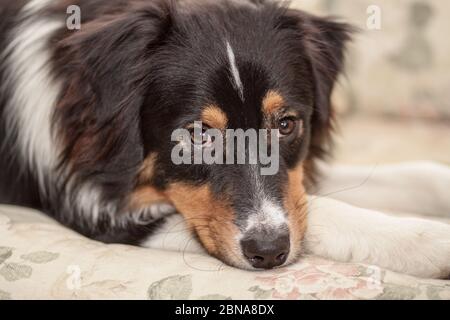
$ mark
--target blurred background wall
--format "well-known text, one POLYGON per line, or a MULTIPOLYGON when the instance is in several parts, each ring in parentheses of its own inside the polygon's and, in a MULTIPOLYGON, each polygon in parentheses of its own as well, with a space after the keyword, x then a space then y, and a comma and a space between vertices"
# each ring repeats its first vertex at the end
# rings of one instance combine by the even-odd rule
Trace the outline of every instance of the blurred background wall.
POLYGON ((336 158, 339 162, 352 163, 386 163, 413 160, 434 160, 450 164, 450 1, 444 0, 292 0, 291 6, 324 16, 329 15, 339 17, 342 21, 351 23, 360 29, 348 50, 346 74, 341 79, 333 98, 339 117, 340 127, 337 141, 336 158))

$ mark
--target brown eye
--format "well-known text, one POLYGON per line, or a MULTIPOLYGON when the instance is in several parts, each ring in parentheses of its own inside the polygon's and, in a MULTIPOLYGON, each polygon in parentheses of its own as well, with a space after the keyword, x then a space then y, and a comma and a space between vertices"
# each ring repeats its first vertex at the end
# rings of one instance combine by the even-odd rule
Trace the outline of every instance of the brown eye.
POLYGON ((202 130, 201 134, 196 134, 196 133, 194 129, 191 129, 191 140, 192 144, 200 146, 208 147, 209 146, 212 144, 212 138, 206 131, 206 129, 202 130))
POLYGON ((282 136, 287 136, 293 133, 297 126, 297 122, 295 119, 289 118, 284 118, 279 121, 278 126, 279 131, 282 136))

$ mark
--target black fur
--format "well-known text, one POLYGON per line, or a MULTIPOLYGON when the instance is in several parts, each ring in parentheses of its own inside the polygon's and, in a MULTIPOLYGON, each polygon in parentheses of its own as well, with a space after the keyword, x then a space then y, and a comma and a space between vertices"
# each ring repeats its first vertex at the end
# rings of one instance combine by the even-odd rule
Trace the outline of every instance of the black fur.
MULTIPOLYGON (((275 88, 282 94, 288 105, 304 123, 304 134, 297 139, 282 144, 281 170, 278 175, 262 179, 266 187, 281 204, 288 169, 294 168, 300 161, 305 161, 309 182, 314 178, 313 161, 325 155, 330 135, 332 114, 330 98, 335 81, 342 67, 345 43, 349 40, 350 27, 332 20, 314 17, 269 1, 252 1, 258 8, 225 1, 200 2, 187 8, 172 1, 135 1, 81 0, 68 2, 60 0, 45 13, 49 18, 64 19, 66 5, 77 4, 83 9, 82 31, 59 30, 49 45, 53 51, 52 65, 55 78, 63 80, 63 87, 53 120, 53 129, 61 136, 64 143, 59 166, 54 173, 56 184, 50 198, 42 199, 33 175, 21 160, 15 157, 15 140, 5 140, 5 130, 11 130, 4 122, 0 123, 1 142, 6 153, 0 155, 0 199, 5 202, 38 207, 80 232, 106 242, 138 243, 154 225, 143 226, 128 224, 124 227, 112 227, 109 215, 101 211, 98 225, 92 225, 84 214, 78 214, 76 205, 68 208, 66 198, 76 203, 76 191, 86 184, 93 184, 100 190, 103 204, 113 204, 116 216, 126 213, 128 197, 138 185, 137 176, 144 159, 154 151, 157 155, 154 174, 148 184, 163 192, 171 183, 183 181, 194 185, 210 183, 217 197, 229 198, 235 210, 238 225, 252 197, 252 191, 245 178, 250 174, 247 166, 175 166, 169 158, 174 144, 169 140, 173 130, 199 119, 202 106, 212 102, 219 105, 229 118, 229 128, 262 128, 261 102, 268 90, 275 88), (237 62, 242 78, 245 95, 242 102, 231 82, 227 56, 223 46, 228 40, 237 52, 237 62), (10 172, 25 172, 21 176, 10 172)), ((5 46, 21 3, 13 4, 5 0, 1 3, 0 48, 5 46)), ((0 96, 0 111, 4 108, 11 88, 5 87, 0 96)))

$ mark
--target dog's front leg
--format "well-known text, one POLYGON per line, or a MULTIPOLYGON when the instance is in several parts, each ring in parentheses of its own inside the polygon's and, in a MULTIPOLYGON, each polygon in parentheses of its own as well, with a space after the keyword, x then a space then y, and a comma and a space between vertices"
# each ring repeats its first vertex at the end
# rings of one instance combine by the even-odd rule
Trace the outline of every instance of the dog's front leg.
POLYGON ((358 208, 335 200, 318 197, 310 197, 309 204, 308 225, 304 240, 305 249, 308 253, 343 262, 358 262, 383 267, 398 272, 426 278, 447 278, 450 274, 450 225, 416 218, 399 218, 386 215, 375 211, 358 208))

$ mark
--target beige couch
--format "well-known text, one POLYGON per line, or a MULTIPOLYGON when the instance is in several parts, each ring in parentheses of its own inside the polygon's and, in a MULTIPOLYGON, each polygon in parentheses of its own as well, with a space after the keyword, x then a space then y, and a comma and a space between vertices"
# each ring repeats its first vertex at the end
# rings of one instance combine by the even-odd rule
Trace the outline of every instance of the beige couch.
POLYGON ((121 245, 107 245, 87 239, 61 226, 39 213, 31 210, 2 206, 0 210, 0 299, 85 299, 89 298, 104 299, 450 299, 450 281, 426 280, 398 274, 367 265, 338 263, 314 257, 305 257, 299 262, 289 267, 274 271, 254 272, 244 271, 225 266, 217 260, 205 255, 145 249, 121 245))
POLYGON ((292 5, 298 8, 306 9, 322 15, 332 15, 342 17, 343 21, 351 23, 361 29, 355 36, 354 42, 348 52, 349 56, 346 76, 342 78, 340 88, 336 93, 336 101, 341 111, 348 114, 360 111, 372 114, 382 114, 433 119, 450 119, 450 78, 448 74, 450 70, 450 41, 448 41, 448 30, 450 30, 450 2, 441 0, 379 0, 375 1, 367 0, 350 1, 346 0, 293 0, 292 5), (379 30, 374 22, 372 18, 380 18, 379 30))

